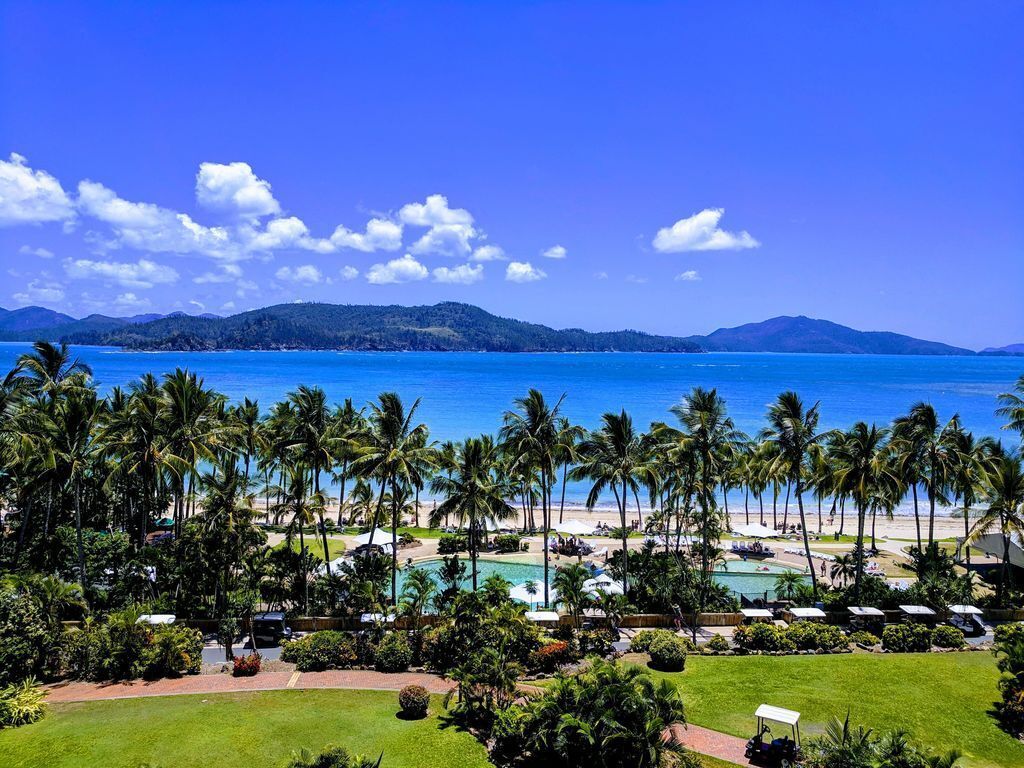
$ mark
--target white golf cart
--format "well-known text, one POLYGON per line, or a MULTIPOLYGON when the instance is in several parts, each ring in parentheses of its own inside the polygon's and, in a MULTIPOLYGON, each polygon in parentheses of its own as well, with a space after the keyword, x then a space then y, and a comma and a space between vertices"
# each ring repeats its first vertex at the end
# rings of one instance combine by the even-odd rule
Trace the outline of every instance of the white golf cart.
POLYGON ((756 710, 757 732, 747 743, 745 753, 746 758, 756 764, 781 768, 789 768, 797 763, 800 757, 800 738, 799 723, 800 713, 762 703, 756 710), (774 738, 767 721, 788 726, 792 734, 774 738))

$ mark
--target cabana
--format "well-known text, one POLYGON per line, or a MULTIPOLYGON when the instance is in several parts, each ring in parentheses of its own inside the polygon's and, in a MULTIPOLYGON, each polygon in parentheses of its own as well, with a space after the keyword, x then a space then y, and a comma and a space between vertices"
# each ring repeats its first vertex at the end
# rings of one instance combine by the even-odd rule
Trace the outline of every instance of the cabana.
POLYGON ((560 619, 559 614, 554 611, 527 611, 524 616, 528 621, 540 624, 550 624, 557 625, 560 619))
POLYGON ((851 615, 851 626, 857 629, 863 629, 869 627, 877 627, 883 625, 885 616, 883 611, 874 607, 852 606, 847 608, 851 615))
POLYGON ((983 611, 975 606, 962 604, 948 605, 949 619, 949 624, 960 629, 966 634, 975 636, 984 634, 987 630, 982 618, 983 611))
POLYGON ((771 622, 773 618, 773 614, 770 610, 761 608, 742 608, 740 611, 744 618, 744 623, 755 623, 759 621, 771 622))
POLYGON ((777 538, 783 536, 780 532, 759 523, 753 523, 751 524, 736 526, 733 531, 734 536, 749 538, 777 538))
POLYGON ((136 624, 146 624, 151 626, 170 625, 176 621, 176 616, 172 614, 143 614, 138 617, 136 624))
POLYGON ((821 609, 814 607, 795 607, 787 610, 791 613, 795 621, 823 621, 826 617, 826 613, 821 609))
POLYGON ((383 547, 385 544, 390 545, 392 542, 393 533, 389 530, 377 528, 375 530, 361 534, 355 537, 355 542, 357 546, 362 546, 371 543, 371 532, 373 540, 372 543, 383 547))
POLYGON ((788 766, 796 763, 800 756, 800 736, 799 725, 800 713, 762 703, 756 710, 757 732, 747 743, 744 756, 752 762, 775 766, 788 766), (771 737, 771 730, 765 721, 789 725, 792 736, 784 735, 779 738, 764 739, 766 735, 771 737))
POLYGON ((936 619, 936 612, 926 606, 918 605, 900 605, 899 608, 903 615, 904 621, 917 621, 929 624, 934 623, 936 619))
POLYGON ((578 520, 570 520, 563 523, 562 522, 553 527, 556 532, 572 536, 592 536, 596 530, 593 526, 578 520))

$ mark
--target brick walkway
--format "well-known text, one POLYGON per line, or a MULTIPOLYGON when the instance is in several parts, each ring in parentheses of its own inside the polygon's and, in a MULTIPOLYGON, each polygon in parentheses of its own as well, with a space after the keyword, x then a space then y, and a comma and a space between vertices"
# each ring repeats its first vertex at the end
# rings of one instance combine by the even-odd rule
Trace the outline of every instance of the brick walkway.
POLYGON ((745 766, 750 764, 744 755, 746 743, 745 739, 733 736, 691 724, 685 727, 677 726, 672 727, 673 735, 691 750, 705 754, 730 762, 745 766))
POLYGON ((322 672, 294 673, 288 672, 264 672, 252 677, 236 677, 226 674, 192 675, 174 679, 112 683, 69 682, 46 686, 49 702, 69 702, 185 694, 223 693, 268 690, 327 688, 379 690, 398 690, 407 685, 414 684, 421 685, 432 693, 445 693, 452 687, 451 683, 436 675, 412 672, 391 674, 359 670, 333 670, 322 672))

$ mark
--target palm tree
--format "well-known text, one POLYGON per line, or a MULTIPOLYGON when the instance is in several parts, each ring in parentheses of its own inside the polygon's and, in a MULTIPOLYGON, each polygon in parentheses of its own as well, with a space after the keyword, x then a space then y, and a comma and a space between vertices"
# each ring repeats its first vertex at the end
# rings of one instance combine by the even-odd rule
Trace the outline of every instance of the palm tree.
POLYGON ((339 507, 337 523, 340 528, 345 522, 344 510, 346 499, 346 483, 350 475, 350 466, 358 456, 358 450, 365 435, 366 424, 363 411, 354 409, 352 400, 348 397, 333 413, 332 435, 336 438, 334 445, 334 462, 337 468, 331 478, 339 484, 339 507))
POLYGON ((445 500, 431 512, 430 526, 437 527, 448 515, 453 515, 468 527, 473 591, 477 589, 477 557, 480 539, 488 521, 498 521, 515 519, 515 509, 505 501, 505 485, 498 476, 499 452, 492 438, 488 434, 477 438, 469 438, 455 447, 454 469, 450 476, 442 473, 434 477, 431 486, 432 493, 443 495, 445 500))
POLYGON ((918 402, 911 408, 909 413, 894 420, 893 433, 898 442, 907 444, 906 452, 912 457, 913 475, 910 479, 913 487, 920 483, 925 487, 929 502, 928 545, 934 541, 934 524, 936 501, 945 501, 943 494, 948 485, 948 476, 951 459, 951 440, 960 427, 958 415, 954 415, 948 422, 942 424, 934 407, 928 403, 918 402))
POLYGON ((412 623, 411 628, 413 632, 418 632, 423 615, 431 604, 437 592, 437 585, 429 571, 421 568, 412 568, 406 572, 399 603, 399 614, 410 618, 412 623))
POLYGON ((54 344, 44 341, 38 341, 33 344, 33 351, 19 356, 15 370, 17 375, 25 381, 30 391, 39 396, 44 397, 52 404, 60 391, 68 386, 81 386, 92 374, 91 368, 85 363, 76 358, 72 358, 70 349, 66 343, 54 344))
MULTIPOLYGON (((418 398, 407 412, 398 393, 386 392, 378 395, 378 402, 370 405, 371 410, 364 442, 358 449, 358 456, 352 464, 353 469, 364 476, 376 479, 379 485, 379 493, 371 529, 369 544, 373 544, 373 538, 383 511, 385 491, 390 487, 393 501, 397 498, 399 484, 414 484, 421 481, 421 469, 430 459, 430 447, 422 437, 428 432, 425 424, 412 424, 420 402, 418 398)), ((397 600, 397 510, 392 508, 392 580, 391 596, 393 605, 397 600)))
POLYGON ((627 510, 630 492, 636 493, 641 483, 652 485, 656 479, 656 472, 648 449, 649 439, 644 435, 635 431, 631 417, 623 410, 619 414, 609 413, 602 414, 602 428, 588 433, 579 446, 580 463, 572 472, 573 479, 589 479, 593 483, 587 497, 586 506, 592 510, 600 498, 601 493, 610 488, 615 496, 619 514, 622 539, 623 573, 623 588, 627 596, 629 591, 627 510))
POLYGON ((778 458, 787 473, 787 481, 794 485, 800 516, 805 554, 812 582, 812 589, 816 600, 818 593, 817 581, 811 553, 803 501, 804 476, 812 471, 809 465, 811 450, 825 436, 817 433, 819 417, 819 403, 806 410, 799 396, 793 390, 781 393, 769 409, 768 416, 769 425, 761 434, 761 439, 775 444, 778 449, 778 458))
POLYGON ((803 584, 802 578, 796 571, 788 569, 778 574, 774 582, 774 590, 778 598, 785 600, 793 600, 799 591, 799 589, 803 584))
POLYGON ((1000 394, 997 399, 1001 405, 996 412, 997 415, 1007 418, 1007 423, 1001 428, 1020 432, 1021 440, 1024 441, 1024 375, 1020 375, 1014 386, 1014 391, 1000 394))
POLYGON ((247 484, 250 478, 250 465, 253 458, 260 455, 266 447, 266 436, 262 426, 259 403, 246 397, 241 404, 233 407, 230 412, 236 426, 235 435, 238 442, 238 448, 244 464, 244 479, 247 484))
POLYGON ((554 581, 554 586, 557 593, 557 602, 565 606, 573 620, 574 627, 579 630, 581 626, 583 613, 586 607, 594 601, 585 584, 590 577, 590 571, 584 566, 575 562, 557 569, 554 581))
POLYGON ((568 418, 560 417, 558 421, 556 455, 555 453, 556 463, 562 465, 561 496, 559 514, 559 523, 563 523, 566 490, 569 468, 577 459, 577 444, 582 440, 586 433, 585 427, 572 424, 568 418))
MULTIPOLYGON (((986 471, 991 467, 994 457, 1001 451, 997 442, 990 438, 975 439, 973 433, 960 429, 951 437, 952 449, 952 458, 950 464, 950 486, 955 501, 961 501, 964 524, 965 538, 970 534, 970 508, 977 503, 984 487, 983 480, 986 471)), ((970 547, 965 547, 962 553, 968 568, 970 567, 970 547)))
POLYGON ((1002 605, 1011 584, 1010 546, 1012 537, 1024 535, 1024 473, 1020 457, 1004 454, 984 474, 984 491, 988 507, 975 522, 964 542, 965 546, 969 546, 980 536, 995 530, 1003 537, 1002 575, 996 593, 997 602, 1002 605))
POLYGON ((565 454, 565 437, 561 434, 559 412, 565 397, 564 393, 553 406, 549 406, 542 393, 535 389, 530 389, 526 397, 515 399, 515 409, 504 414, 500 438, 506 445, 513 459, 509 469, 514 472, 520 464, 527 473, 539 472, 542 517, 544 564, 544 596, 545 606, 549 601, 549 578, 548 543, 551 520, 551 493, 558 462, 565 454))

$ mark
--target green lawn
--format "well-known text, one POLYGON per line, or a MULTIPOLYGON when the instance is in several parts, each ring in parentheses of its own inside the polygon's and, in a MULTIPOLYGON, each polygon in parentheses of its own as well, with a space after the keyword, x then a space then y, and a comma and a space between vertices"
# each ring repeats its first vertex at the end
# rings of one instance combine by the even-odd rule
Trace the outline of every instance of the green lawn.
MULTIPOLYGON (((330 556, 327 560, 332 560, 342 555, 346 550, 346 546, 343 540, 328 535, 328 547, 330 556)), ((311 537, 305 537, 305 544, 307 551, 325 561, 322 542, 319 536, 315 538, 311 537)), ((294 537, 291 543, 293 551, 298 552, 300 548, 300 543, 298 537, 294 537)), ((284 542, 276 546, 282 547, 286 545, 284 542)))
POLYGON ((955 654, 862 654, 835 656, 745 657, 689 657, 684 673, 653 673, 671 679, 681 687, 689 722, 747 738, 754 729, 753 712, 761 702, 801 711, 804 734, 817 732, 832 715, 843 717, 849 707, 851 720, 882 732, 902 727, 936 749, 959 748, 964 754, 963 765, 972 768, 1024 766, 1024 744, 1003 733, 988 713, 998 694, 996 687, 998 676, 994 658, 988 653, 963 653, 955 654))
POLYGON ((397 692, 333 690, 289 690, 233 694, 174 696, 53 705, 48 716, 36 724, 0 732, 0 763, 7 768, 98 766, 105 768, 136 768, 142 764, 163 768, 278 768, 299 748, 318 750, 329 744, 341 745, 353 752, 377 756, 383 750, 386 768, 488 767, 485 748, 469 734, 441 727, 435 713, 443 710, 439 696, 434 701, 429 718, 415 722, 397 719, 397 692))

